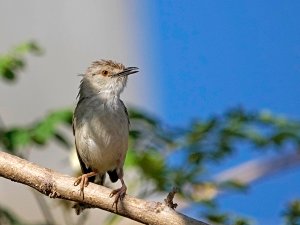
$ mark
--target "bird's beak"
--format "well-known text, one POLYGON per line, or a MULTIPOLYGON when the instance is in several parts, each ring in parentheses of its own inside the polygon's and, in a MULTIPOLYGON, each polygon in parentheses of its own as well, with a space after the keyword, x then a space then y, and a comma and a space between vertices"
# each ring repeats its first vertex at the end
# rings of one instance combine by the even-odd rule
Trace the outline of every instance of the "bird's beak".
POLYGON ((131 74, 133 74, 139 72, 138 69, 140 68, 134 67, 128 67, 123 70, 123 71, 116 74, 114 74, 110 77, 116 77, 127 76, 131 74))

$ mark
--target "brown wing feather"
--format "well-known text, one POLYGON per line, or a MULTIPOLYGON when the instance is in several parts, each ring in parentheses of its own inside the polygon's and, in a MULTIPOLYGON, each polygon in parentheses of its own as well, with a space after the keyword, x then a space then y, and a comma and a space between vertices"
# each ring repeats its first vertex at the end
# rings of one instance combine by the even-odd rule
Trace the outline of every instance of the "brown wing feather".
MULTIPOLYGON (((76 138, 75 141, 75 146, 78 159, 80 164, 81 170, 83 174, 88 174, 86 173, 92 172, 92 170, 86 166, 82 160, 80 155, 78 151, 78 148, 76 142, 76 138)), ((89 182, 95 182, 95 179, 97 184, 103 185, 105 178, 105 173, 104 175, 100 175, 99 173, 99 175, 91 177, 88 178, 89 182), (97 181, 96 179, 97 177, 97 181)), ((75 137, 75 131, 76 133, 75 126, 75 120, 73 116, 72 128, 73 130, 73 134, 75 137)))
POLYGON ((123 101, 120 99, 120 101, 124 109, 126 115, 127 117, 128 125, 129 127, 130 123, 128 111, 123 101))

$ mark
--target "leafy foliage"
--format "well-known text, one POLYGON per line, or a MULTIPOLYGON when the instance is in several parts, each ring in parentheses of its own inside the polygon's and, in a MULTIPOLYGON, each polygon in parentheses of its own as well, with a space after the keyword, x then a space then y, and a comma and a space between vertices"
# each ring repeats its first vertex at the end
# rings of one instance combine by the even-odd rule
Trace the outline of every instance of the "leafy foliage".
MULTIPOLYGON (((218 183, 211 179, 211 168, 234 154, 240 146, 247 145, 258 151, 273 150, 280 151, 286 146, 293 146, 297 149, 300 143, 300 122, 275 115, 267 111, 250 112, 240 107, 231 109, 220 115, 216 115, 206 119, 192 121, 188 126, 181 128, 168 127, 157 119, 138 109, 130 108, 129 112, 131 123, 130 137, 129 142, 130 144, 125 166, 129 169, 133 168, 140 172, 140 181, 144 184, 152 183, 150 191, 144 192, 143 196, 159 192, 169 192, 174 186, 179 187, 179 194, 181 198, 195 203, 201 214, 209 221, 216 223, 242 225, 250 224, 250 221, 229 213, 220 212, 215 196, 217 192, 232 190, 245 191, 248 185, 235 181, 227 181, 223 183, 218 183)), ((18 126, 10 128, 0 127, 0 147, 14 154, 22 155, 22 150, 33 145, 43 146, 53 139, 69 149, 73 141, 67 139, 60 130, 61 124, 71 128, 72 114, 72 109, 60 109, 52 112, 40 119, 26 126, 18 126)), ((33 42, 29 42, 12 49, 10 53, 0 56, 0 76, 7 80, 14 80, 19 72, 25 67, 25 55, 29 53, 41 53, 40 48, 33 42)), ((300 212, 300 201, 295 201, 289 205, 284 214, 287 225, 294 225, 299 224, 300 212)), ((5 217, 9 224, 24 224, 17 220, 14 215, 0 208, 0 220, 5 217)))
POLYGON ((25 57, 25 55, 29 53, 34 54, 41 54, 41 51, 42 52, 40 48, 35 42, 31 41, 32 42, 27 42, 19 45, 11 50, 8 54, 2 55, 0 55, 0 77, 4 78, 7 81, 13 81, 16 77, 18 72, 25 68, 26 64, 25 57))
POLYGON ((250 221, 246 219, 232 215, 228 213, 220 213, 212 212, 214 213, 209 213, 204 216, 211 222, 216 224, 229 225, 249 225, 250 223, 250 221))
MULTIPOLYGON (((173 186, 180 187, 180 194, 184 199, 199 203, 205 209, 202 216, 204 216, 211 222, 223 224, 250 224, 251 221, 225 213, 218 213, 216 199, 213 197, 219 192, 232 190, 243 191, 247 190, 247 185, 236 181, 227 181, 223 183, 217 183, 209 179, 212 174, 209 173, 211 167, 234 154, 241 145, 248 145, 257 150, 281 150, 284 146, 291 145, 298 149, 300 141, 300 123, 297 121, 289 120, 280 116, 273 115, 269 112, 264 111, 260 112, 249 112, 241 108, 235 108, 226 112, 222 115, 212 117, 206 120, 200 120, 192 122, 187 128, 163 128, 161 123, 157 120, 146 115, 146 113, 139 113, 139 117, 132 117, 131 146, 132 150, 129 153, 129 166, 137 168, 141 171, 141 179, 147 180, 151 179, 155 184, 154 192, 160 191, 167 192, 171 190, 173 186)), ((133 112, 132 108, 129 112, 133 112)), ((133 115, 137 115, 135 111, 133 115)))
MULTIPOLYGON (((161 123, 154 119, 146 116, 138 119, 132 118, 131 145, 133 152, 135 158, 130 160, 130 165, 140 167, 147 177, 160 181, 160 177, 163 173, 164 181, 158 185, 162 191, 166 191, 173 185, 182 186, 187 183, 198 183, 202 180, 200 176, 207 175, 207 171, 205 167, 209 164, 217 163, 232 155, 238 148, 243 143, 247 144, 258 150, 271 149, 281 149, 284 145, 291 144, 298 146, 300 139, 300 122, 289 120, 264 112, 248 112, 240 108, 236 108, 230 110, 219 116, 215 116, 206 120, 202 120, 194 121, 189 127, 182 129, 163 129, 161 123), (147 165, 158 165, 154 174, 152 169, 149 174, 147 165), (176 158, 175 165, 172 159, 176 158), (171 163, 164 163, 169 161, 171 163)), ((224 186, 244 188, 242 184, 231 182, 224 186)))
POLYGON ((300 200, 293 200, 288 206, 286 210, 285 210, 283 215, 284 215, 286 221, 286 225, 300 225, 300 200))
POLYGON ((26 127, 16 127, 8 129, 0 128, 0 144, 8 151, 12 153, 17 154, 23 149, 33 144, 41 145, 45 145, 50 139, 54 139, 59 142, 63 144, 65 147, 70 148, 70 143, 58 129, 61 124, 65 124, 71 127, 72 119, 72 111, 68 109, 64 109, 62 110, 58 110, 47 115, 45 118, 26 127))

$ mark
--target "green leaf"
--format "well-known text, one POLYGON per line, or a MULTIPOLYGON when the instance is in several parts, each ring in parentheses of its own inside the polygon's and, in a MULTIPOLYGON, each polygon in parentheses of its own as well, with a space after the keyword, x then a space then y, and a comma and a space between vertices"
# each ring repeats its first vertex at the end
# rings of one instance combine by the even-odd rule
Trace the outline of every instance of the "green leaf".
MULTIPOLYGON (((43 145, 50 139, 54 137, 59 141, 62 143, 65 142, 64 138, 60 135, 58 134, 56 130, 58 126, 59 125, 65 123, 69 125, 73 124, 72 123, 72 111, 71 111, 67 109, 63 109, 63 110, 56 111, 51 113, 43 120, 39 122, 33 127, 31 132, 32 136, 32 139, 36 144, 43 145)), ((63 143, 67 146, 69 144, 63 143)))
POLYGON ((42 52, 42 50, 38 44, 34 41, 28 41, 30 42, 26 42, 19 45, 15 48, 13 52, 14 52, 18 54, 25 54, 31 52, 29 53, 37 54, 41 54, 42 52))
POLYGON ((284 219, 285 217, 286 225, 299 225, 300 223, 300 200, 295 200, 291 202, 290 202, 287 208, 283 213, 284 219))
POLYGON ((6 79, 10 81, 14 80, 16 77, 15 73, 11 70, 8 68, 9 69, 5 69, 2 73, 2 76, 6 79))
POLYGON ((17 149, 20 148, 24 147, 30 143, 30 134, 28 131, 28 130, 21 128, 15 128, 11 130, 6 132, 3 132, 1 136, 1 140, 7 150, 14 152, 16 152, 17 149))
POLYGON ((61 109, 63 110, 58 110, 49 114, 47 120, 51 121, 54 124, 63 123, 72 124, 72 122, 73 112, 71 110, 67 109, 61 109))
POLYGON ((158 121, 152 118, 144 113, 138 111, 133 109, 130 109, 129 111, 129 115, 130 119, 135 120, 142 120, 148 123, 153 126, 156 126, 158 123, 158 121))
POLYGON ((224 182, 220 184, 219 185, 220 188, 224 189, 228 189, 240 191, 246 191, 248 188, 249 187, 245 184, 237 180, 230 180, 225 182, 224 182))
POLYGON ((67 139, 63 134, 58 131, 59 126, 63 124, 71 125, 72 121, 72 111, 68 109, 61 110, 55 111, 49 114, 43 119, 27 127, 20 127, 9 129, 2 129, 0 133, 0 140, 7 150, 11 151, 15 153, 19 149, 23 148, 33 143, 40 145, 45 145, 51 138, 59 142, 69 149, 70 148, 70 144, 67 139))
POLYGON ((141 136, 141 132, 136 130, 130 130, 129 135, 131 138, 136 139, 140 138, 141 136))
POLYGON ((187 142, 191 144, 201 141, 205 136, 206 134, 216 127, 217 121, 214 117, 213 119, 211 119, 207 122, 201 122, 199 121, 194 124, 192 124, 192 128, 190 132, 188 132, 187 138, 187 142))
POLYGON ((70 149, 72 145, 71 145, 66 137, 61 133, 57 131, 55 132, 54 133, 55 140, 62 144, 65 148, 69 150, 70 149))
POLYGON ((219 224, 223 224, 227 223, 227 222, 229 218, 228 219, 228 214, 224 214, 218 213, 220 214, 214 213, 209 213, 204 216, 211 222, 219 224))
POLYGON ((161 154, 153 149, 149 149, 146 151, 140 152, 135 155, 135 159, 140 166, 140 168, 143 174, 147 177, 153 179, 156 183, 159 189, 163 189, 166 180, 166 176, 165 163, 163 158, 161 154))
POLYGON ((273 135, 270 139, 272 141, 277 145, 281 145, 286 141, 287 141, 292 138, 297 138, 297 135, 294 134, 290 132, 286 131, 279 131, 279 132, 273 135))
POLYGON ((54 134, 54 128, 53 124, 51 120, 47 119, 47 120, 40 122, 37 126, 33 128, 32 133, 32 140, 36 143, 42 145, 44 145, 48 139, 50 139, 54 134))
POLYGON ((26 64, 25 60, 25 56, 30 53, 33 54, 40 54, 41 50, 39 46, 34 42, 26 42, 14 48, 8 53, 4 55, 0 55, 0 76, 4 78, 7 81, 12 81, 16 78, 18 73, 23 69, 24 69, 26 64))

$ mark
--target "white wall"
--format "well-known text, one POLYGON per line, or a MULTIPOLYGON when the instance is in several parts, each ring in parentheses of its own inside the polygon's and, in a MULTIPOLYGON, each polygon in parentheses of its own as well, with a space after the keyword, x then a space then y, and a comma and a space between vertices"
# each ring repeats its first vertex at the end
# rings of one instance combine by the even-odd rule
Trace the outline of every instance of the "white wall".
MULTIPOLYGON (((154 112, 158 112, 159 100, 159 91, 156 84, 154 89, 153 65, 155 65, 153 53, 154 45, 151 41, 151 27, 147 21, 147 6, 141 1, 136 0, 124 1, 120 0, 94 1, 61 1, 57 0, 47 1, 29 0, 25 1, 0 1, 0 54, 5 52, 15 45, 21 42, 34 39, 41 45, 45 52, 42 57, 28 57, 26 71, 22 73, 15 84, 10 85, 0 81, 0 114, 3 121, 9 126, 16 124, 27 124, 38 118, 43 117, 49 110, 67 106, 74 106, 80 79, 77 74, 83 73, 92 61, 103 58, 116 60, 128 66, 136 66, 140 68, 140 74, 130 76, 128 85, 123 96, 125 102, 137 105, 154 112)), ((0 204, 11 208, 20 216, 28 221, 40 221, 43 217, 30 190, 18 185, 0 178, 0 204)), ((71 172, 67 164, 68 155, 66 151, 62 150, 56 144, 52 143, 43 151, 32 151, 30 160, 42 165, 70 174, 71 172)), ((53 205, 56 201, 50 201, 53 205)))

